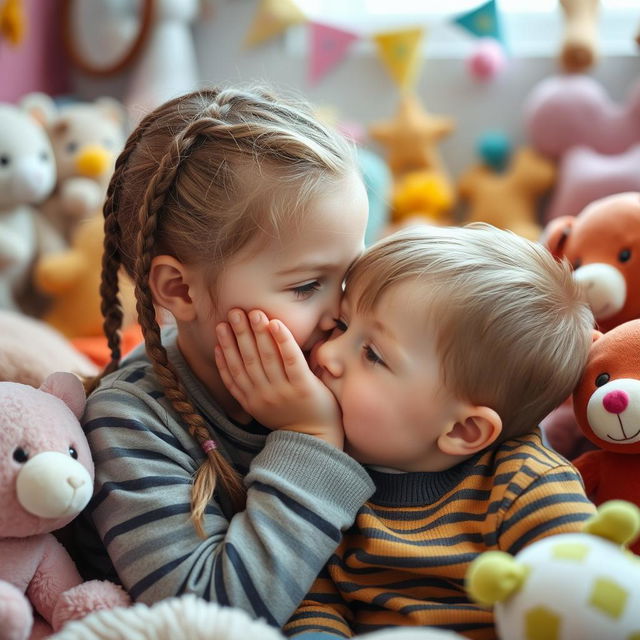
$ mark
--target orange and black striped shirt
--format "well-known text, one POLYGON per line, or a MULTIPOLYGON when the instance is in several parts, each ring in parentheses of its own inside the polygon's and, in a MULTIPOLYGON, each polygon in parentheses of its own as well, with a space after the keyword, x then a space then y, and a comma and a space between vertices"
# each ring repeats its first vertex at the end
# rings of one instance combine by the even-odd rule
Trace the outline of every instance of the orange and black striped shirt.
POLYGON ((287 635, 294 636, 303 632, 326 632, 328 637, 346 637, 391 626, 431 626, 455 631, 475 640, 495 639, 494 619, 491 612, 470 602, 464 587, 465 574, 470 563, 480 554, 489 550, 501 550, 514 554, 533 541, 555 534, 580 530, 583 522, 596 511, 587 498, 579 474, 569 462, 543 445, 537 430, 529 435, 505 442, 441 473, 385 473, 369 470, 377 488, 371 500, 362 507, 353 526, 345 534, 339 547, 286 627, 287 635))

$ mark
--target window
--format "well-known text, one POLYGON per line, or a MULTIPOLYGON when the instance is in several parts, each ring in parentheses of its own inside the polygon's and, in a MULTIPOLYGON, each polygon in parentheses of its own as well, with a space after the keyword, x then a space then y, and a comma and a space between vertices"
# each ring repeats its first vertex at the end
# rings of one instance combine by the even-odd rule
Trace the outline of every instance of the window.
MULTIPOLYGON (((374 33, 397 28, 425 26, 425 56, 430 57, 463 57, 473 50, 474 37, 453 22, 454 18, 482 5, 486 0, 294 0, 310 20, 326 23, 352 31, 361 36, 361 41, 355 50, 366 51, 372 46, 368 37, 374 33)), ((513 56, 555 56, 564 31, 564 14, 557 0, 497 0, 505 45, 513 56)), ((610 55, 637 55, 637 46, 633 40, 640 25, 640 3, 636 0, 600 0, 598 36, 600 53, 610 55)), ((291 50, 301 52, 305 51, 306 41, 301 29, 290 29, 289 41, 291 50)))

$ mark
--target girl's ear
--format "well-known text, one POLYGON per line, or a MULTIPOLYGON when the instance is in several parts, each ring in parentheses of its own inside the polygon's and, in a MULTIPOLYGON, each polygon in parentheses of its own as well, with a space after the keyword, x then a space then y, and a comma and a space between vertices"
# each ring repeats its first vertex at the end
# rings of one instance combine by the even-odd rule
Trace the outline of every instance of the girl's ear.
POLYGON ((149 276, 149 283, 155 304, 169 311, 178 321, 190 321, 195 319, 196 315, 195 306, 189 292, 192 285, 192 272, 183 264, 171 256, 165 255, 154 256, 152 260, 149 276))
POLYGON ((499 415, 493 409, 483 406, 467 406, 459 420, 447 431, 441 434, 437 441, 440 451, 448 455, 467 456, 477 453, 494 443, 502 431, 502 421, 499 415))

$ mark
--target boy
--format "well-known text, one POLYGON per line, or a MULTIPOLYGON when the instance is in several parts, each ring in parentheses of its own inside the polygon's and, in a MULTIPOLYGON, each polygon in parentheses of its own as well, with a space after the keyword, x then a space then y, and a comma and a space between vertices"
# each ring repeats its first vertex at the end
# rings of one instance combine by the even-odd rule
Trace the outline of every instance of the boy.
MULTIPOLYGON (((572 392, 587 359, 594 320, 566 264, 557 263, 544 247, 484 224, 464 228, 440 228, 397 234, 374 245, 348 272, 341 312, 332 336, 312 352, 311 367, 318 378, 331 390, 342 412, 346 451, 366 467, 377 488, 286 628, 290 636, 321 631, 313 637, 345 637, 390 626, 431 626, 454 630, 476 639, 496 638, 492 613, 470 602, 464 588, 465 573, 472 560, 485 550, 498 549, 513 553, 541 537, 578 530, 595 509, 586 497, 577 471, 562 457, 542 445, 537 423, 572 392)), ((247 322, 237 329, 235 344, 224 343, 225 378, 239 400, 264 417, 278 404, 301 403, 309 394, 301 381, 303 362, 282 324, 251 311, 253 331, 247 322), (257 383, 256 363, 260 363, 267 383, 257 383)))

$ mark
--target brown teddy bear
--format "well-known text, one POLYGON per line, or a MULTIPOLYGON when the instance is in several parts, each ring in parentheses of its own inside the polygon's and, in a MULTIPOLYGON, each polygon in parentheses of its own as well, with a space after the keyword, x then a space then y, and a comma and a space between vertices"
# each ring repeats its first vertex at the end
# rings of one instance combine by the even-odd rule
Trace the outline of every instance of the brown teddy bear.
POLYGON ((108 184, 113 171, 115 160, 124 145, 126 117, 124 107, 115 99, 106 97, 98 98, 92 103, 75 103, 58 107, 48 95, 40 93, 31 93, 20 102, 39 113, 41 118, 46 124, 46 129, 53 149, 58 177, 56 192, 40 207, 45 215, 66 240, 70 239, 76 225, 102 207, 108 184))
MULTIPOLYGON (((573 462, 584 478, 586 493, 598 505, 612 499, 623 499, 640 506, 640 320, 633 320, 622 324, 605 334, 599 334, 593 342, 586 367, 573 396, 575 416, 584 434, 599 449, 585 453, 573 462)), ((631 549, 640 554, 640 540, 631 549)))

